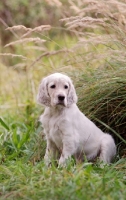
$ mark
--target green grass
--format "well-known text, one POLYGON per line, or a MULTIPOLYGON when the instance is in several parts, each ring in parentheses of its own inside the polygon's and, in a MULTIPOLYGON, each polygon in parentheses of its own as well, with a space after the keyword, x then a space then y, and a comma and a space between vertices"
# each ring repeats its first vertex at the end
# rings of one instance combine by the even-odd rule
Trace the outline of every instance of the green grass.
POLYGON ((34 165, 31 162, 25 163, 19 160, 8 161, 0 166, 0 199, 35 199, 33 200, 41 199, 45 200, 49 199, 50 200, 54 199, 61 200, 68 199, 72 200, 85 199, 111 199, 116 200, 120 199, 124 200, 126 195, 126 189, 125 191, 126 183, 126 175, 125 177, 126 163, 123 159, 117 163, 110 166, 105 166, 102 168, 98 165, 91 165, 90 163, 86 163, 81 165, 72 166, 71 163, 66 169, 59 169, 53 166, 50 168, 46 168, 43 163, 43 161, 39 162, 34 165))
POLYGON ((43 158, 45 150, 45 143, 40 133, 41 129, 40 124, 36 121, 38 113, 40 112, 36 111, 36 115, 32 117, 32 113, 27 116, 29 114, 24 112, 21 116, 15 116, 0 118, 0 124, 1 122, 0 131, 0 176, 0 199, 15 199, 38 200, 36 199, 62 200, 67 199, 71 200, 86 199, 103 199, 107 200, 110 199, 116 200, 120 199, 124 200, 126 195, 126 159, 122 159, 118 160, 118 155, 114 164, 104 166, 97 162, 98 163, 93 164, 86 162, 79 164, 75 164, 73 160, 69 162, 66 168, 58 168, 53 164, 49 169, 44 165, 43 158), (24 118, 26 118, 25 124, 24 122, 24 118))

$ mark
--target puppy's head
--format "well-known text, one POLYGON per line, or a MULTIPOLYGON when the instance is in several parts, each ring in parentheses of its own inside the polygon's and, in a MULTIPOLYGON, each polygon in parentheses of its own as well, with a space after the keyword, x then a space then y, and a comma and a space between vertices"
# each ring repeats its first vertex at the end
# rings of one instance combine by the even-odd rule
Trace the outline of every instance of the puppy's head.
POLYGON ((78 102, 77 101, 77 96, 73 85, 71 79, 67 76, 59 73, 55 73, 46 77, 42 80, 40 85, 39 87, 39 91, 37 97, 38 104, 39 103, 49 107, 55 107, 60 105, 63 106, 68 107, 74 103, 78 102))

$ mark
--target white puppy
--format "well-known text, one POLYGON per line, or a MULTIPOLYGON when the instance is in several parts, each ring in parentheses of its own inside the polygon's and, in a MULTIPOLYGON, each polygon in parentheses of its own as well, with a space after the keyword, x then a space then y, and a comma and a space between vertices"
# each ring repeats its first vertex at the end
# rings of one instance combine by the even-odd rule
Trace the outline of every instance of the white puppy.
POLYGON ((39 87, 39 90, 37 98, 38 102, 39 103, 45 106, 45 110, 43 115, 41 115, 40 120, 43 126, 46 137, 47 143, 46 151, 44 159, 46 164, 49 165, 52 159, 56 159, 59 154, 59 165, 62 166, 65 164, 67 159, 73 155, 75 156, 76 160, 83 160, 85 155, 88 160, 92 160, 98 156, 99 156, 100 160, 106 163, 110 163, 115 155, 116 153, 116 147, 113 138, 108 134, 104 133, 91 121, 80 111, 76 104, 77 102, 77 96, 73 85, 71 79, 67 76, 59 73, 55 73, 48 76, 43 79, 39 87))

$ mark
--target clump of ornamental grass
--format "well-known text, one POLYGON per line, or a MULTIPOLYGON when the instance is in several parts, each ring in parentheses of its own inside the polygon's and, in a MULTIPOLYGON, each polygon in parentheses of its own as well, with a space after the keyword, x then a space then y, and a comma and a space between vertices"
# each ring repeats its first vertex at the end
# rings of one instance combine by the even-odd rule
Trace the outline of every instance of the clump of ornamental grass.
POLYGON ((100 126, 105 132, 110 132, 115 136, 117 143, 121 140, 125 143, 126 143, 126 134, 125 136, 126 128, 126 81, 125 76, 126 72, 126 68, 122 67, 118 68, 120 69, 111 70, 107 69, 102 69, 100 72, 99 69, 89 74, 82 74, 78 81, 76 86, 79 97, 79 101, 78 104, 81 110, 100 126))

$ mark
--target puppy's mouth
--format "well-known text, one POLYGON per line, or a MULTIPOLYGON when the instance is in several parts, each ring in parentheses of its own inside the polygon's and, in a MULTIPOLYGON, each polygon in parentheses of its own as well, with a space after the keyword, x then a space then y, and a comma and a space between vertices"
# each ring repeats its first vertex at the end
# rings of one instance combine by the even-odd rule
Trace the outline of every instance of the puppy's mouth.
POLYGON ((65 106, 65 103, 63 102, 58 102, 57 105, 60 105, 65 106))

